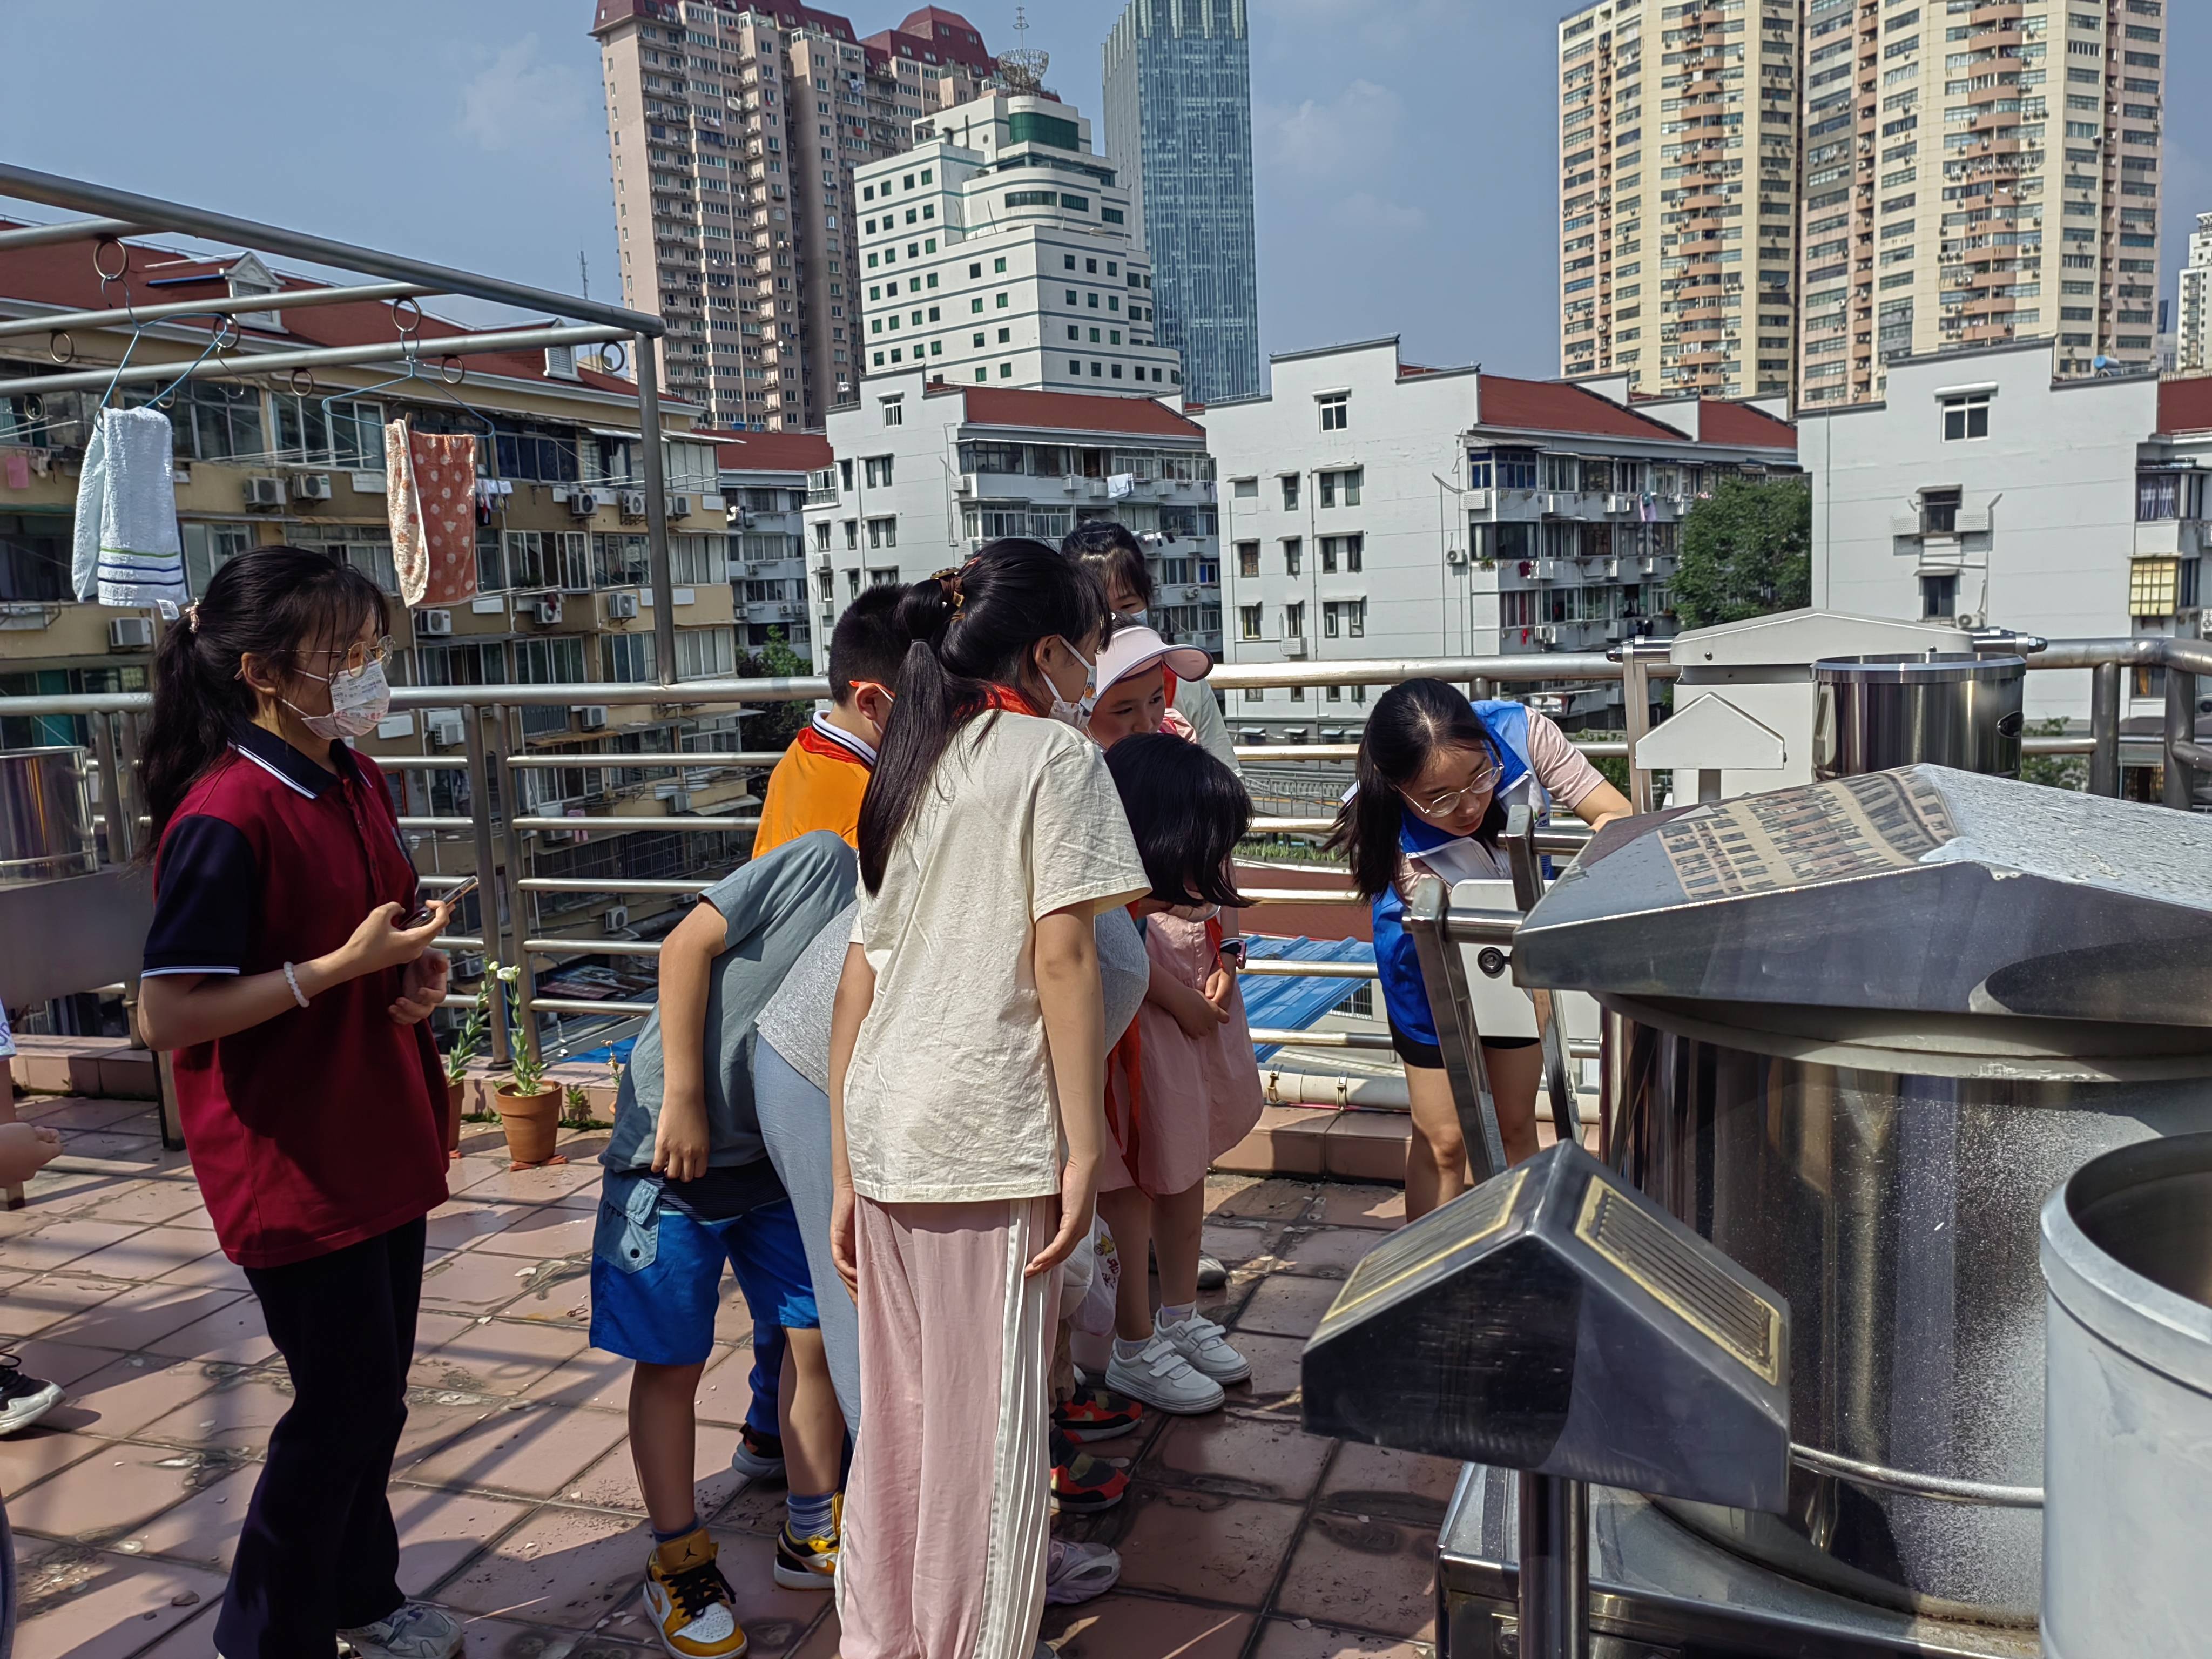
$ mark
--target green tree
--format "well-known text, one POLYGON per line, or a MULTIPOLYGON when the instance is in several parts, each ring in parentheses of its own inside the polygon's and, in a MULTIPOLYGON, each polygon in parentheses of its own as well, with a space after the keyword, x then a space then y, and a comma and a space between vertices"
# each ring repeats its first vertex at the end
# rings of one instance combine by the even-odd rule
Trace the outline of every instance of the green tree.
MULTIPOLYGON (((758 750, 781 750, 810 723, 812 709, 807 702, 746 705, 751 712, 744 723, 744 747, 758 750)), ((812 674, 812 665, 789 646, 781 629, 771 629, 768 641, 760 651, 740 653, 735 668, 739 678, 803 678, 812 674)))
POLYGON ((1812 502, 1809 484, 1797 481, 1760 482, 1729 477, 1693 507, 1682 526, 1680 557, 1669 592, 1681 623, 1686 629, 1745 619, 1809 605, 1812 502))

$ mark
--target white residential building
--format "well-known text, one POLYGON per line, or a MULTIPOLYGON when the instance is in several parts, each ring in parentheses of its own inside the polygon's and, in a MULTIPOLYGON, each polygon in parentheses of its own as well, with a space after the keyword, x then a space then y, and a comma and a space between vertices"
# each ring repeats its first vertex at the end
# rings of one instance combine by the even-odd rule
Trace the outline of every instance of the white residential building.
POLYGON ((2212 370, 2212 213, 2200 214, 2190 240, 2188 263, 2179 273, 2176 365, 2186 373, 2212 370))
POLYGON ((836 615, 868 584, 915 581, 964 559, 993 538, 1021 535, 1055 544, 1080 521, 1118 520, 1146 541, 1155 581, 1154 623, 1171 638, 1218 653, 1222 643, 1217 511, 1206 432, 1192 420, 1152 399, 933 383, 914 369, 866 380, 860 404, 832 410, 827 436, 836 459, 811 476, 805 514, 817 663, 823 661, 836 615))
MULTIPOLYGON (((2052 343, 2045 340, 1892 362, 1884 403, 1801 414, 1800 456, 1814 487, 1814 606, 1855 615, 1979 622, 2054 638, 2202 634, 2206 471, 2212 469, 2212 376, 2164 381, 2151 375, 2058 380, 2052 343)), ((2031 719, 2087 716, 2088 675, 2053 672, 2029 677, 2027 710, 2031 719)), ((2123 687, 2129 716, 2154 716, 2164 707, 2161 672, 2142 668, 2123 687)))
POLYGON ((756 652, 780 637, 803 658, 811 654, 811 607, 805 558, 803 512, 809 477, 831 465, 832 451, 821 433, 750 431, 708 434, 717 441, 720 492, 727 506, 728 564, 738 645, 756 652))
MULTIPOLYGON (((1631 405, 1626 374, 1584 382, 1521 380, 1467 368, 1430 369, 1401 363, 1394 338, 1273 356, 1271 394, 1194 409, 1221 475, 1227 659, 1235 663, 1598 650, 1627 638, 1674 631, 1667 590, 1686 504, 1731 471, 1766 477, 1796 471, 1791 428, 1760 404, 1686 398, 1631 405)), ((1243 741, 1339 741, 1356 733, 1364 699, 1357 690, 1301 694, 1293 690, 1239 692, 1229 712, 1243 741)), ((1545 705, 1579 728, 1622 724, 1619 686, 1549 690, 1545 705)))
POLYGON ((921 370, 932 382, 1157 396, 1174 393, 1182 385, 1177 353, 1156 343, 1151 262, 1133 233, 1134 207, 1110 160, 1091 151, 1090 122, 1050 96, 995 93, 915 123, 915 146, 904 154, 857 168, 865 376, 921 370))

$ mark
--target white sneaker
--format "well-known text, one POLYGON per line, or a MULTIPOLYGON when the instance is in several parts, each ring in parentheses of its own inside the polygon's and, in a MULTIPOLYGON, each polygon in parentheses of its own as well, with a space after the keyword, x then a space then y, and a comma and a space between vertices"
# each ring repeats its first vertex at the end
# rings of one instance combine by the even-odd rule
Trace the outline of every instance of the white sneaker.
POLYGON ((1226 1342, 1224 1328, 1203 1316, 1195 1314, 1178 1324, 1156 1324, 1156 1334, 1167 1339, 1197 1372, 1218 1383, 1240 1382, 1251 1376, 1249 1361, 1226 1342))
POLYGON ((1218 1383, 1194 1369, 1181 1349, 1158 1329, 1139 1355, 1123 1358, 1118 1342, 1106 1373, 1106 1385, 1147 1405, 1172 1414, 1200 1414, 1219 1408, 1226 1397, 1218 1383))
POLYGON ((441 1609, 410 1601, 388 1618, 368 1626, 337 1632, 341 1651, 349 1650, 358 1659, 451 1659, 462 1647, 462 1630, 458 1622, 441 1609))

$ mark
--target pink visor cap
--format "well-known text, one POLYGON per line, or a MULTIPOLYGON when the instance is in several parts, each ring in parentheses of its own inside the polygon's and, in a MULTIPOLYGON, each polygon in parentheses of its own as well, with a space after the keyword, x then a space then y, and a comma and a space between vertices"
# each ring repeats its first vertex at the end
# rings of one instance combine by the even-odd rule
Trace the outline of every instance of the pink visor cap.
POLYGON ((1210 654, 1196 647, 1169 645, 1150 627, 1119 625, 1100 655, 1096 673, 1100 693, 1121 681, 1162 663, 1181 680, 1201 680, 1210 674, 1213 664, 1210 654))

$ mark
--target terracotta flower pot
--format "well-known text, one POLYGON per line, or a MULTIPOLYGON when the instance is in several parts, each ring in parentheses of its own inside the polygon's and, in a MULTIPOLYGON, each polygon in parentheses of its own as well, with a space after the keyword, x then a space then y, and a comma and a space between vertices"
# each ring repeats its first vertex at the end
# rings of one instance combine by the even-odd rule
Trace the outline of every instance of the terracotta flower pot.
POLYGON ((559 1087, 548 1085, 529 1096, 515 1093, 510 1086, 502 1085, 495 1091, 495 1101, 513 1161, 518 1164, 541 1164, 552 1158, 556 1147, 562 1095, 559 1087))
POLYGON ((465 1080, 448 1079, 445 1108, 444 1130, 446 1148, 450 1156, 458 1156, 461 1126, 465 1108, 466 1084, 465 1080))

